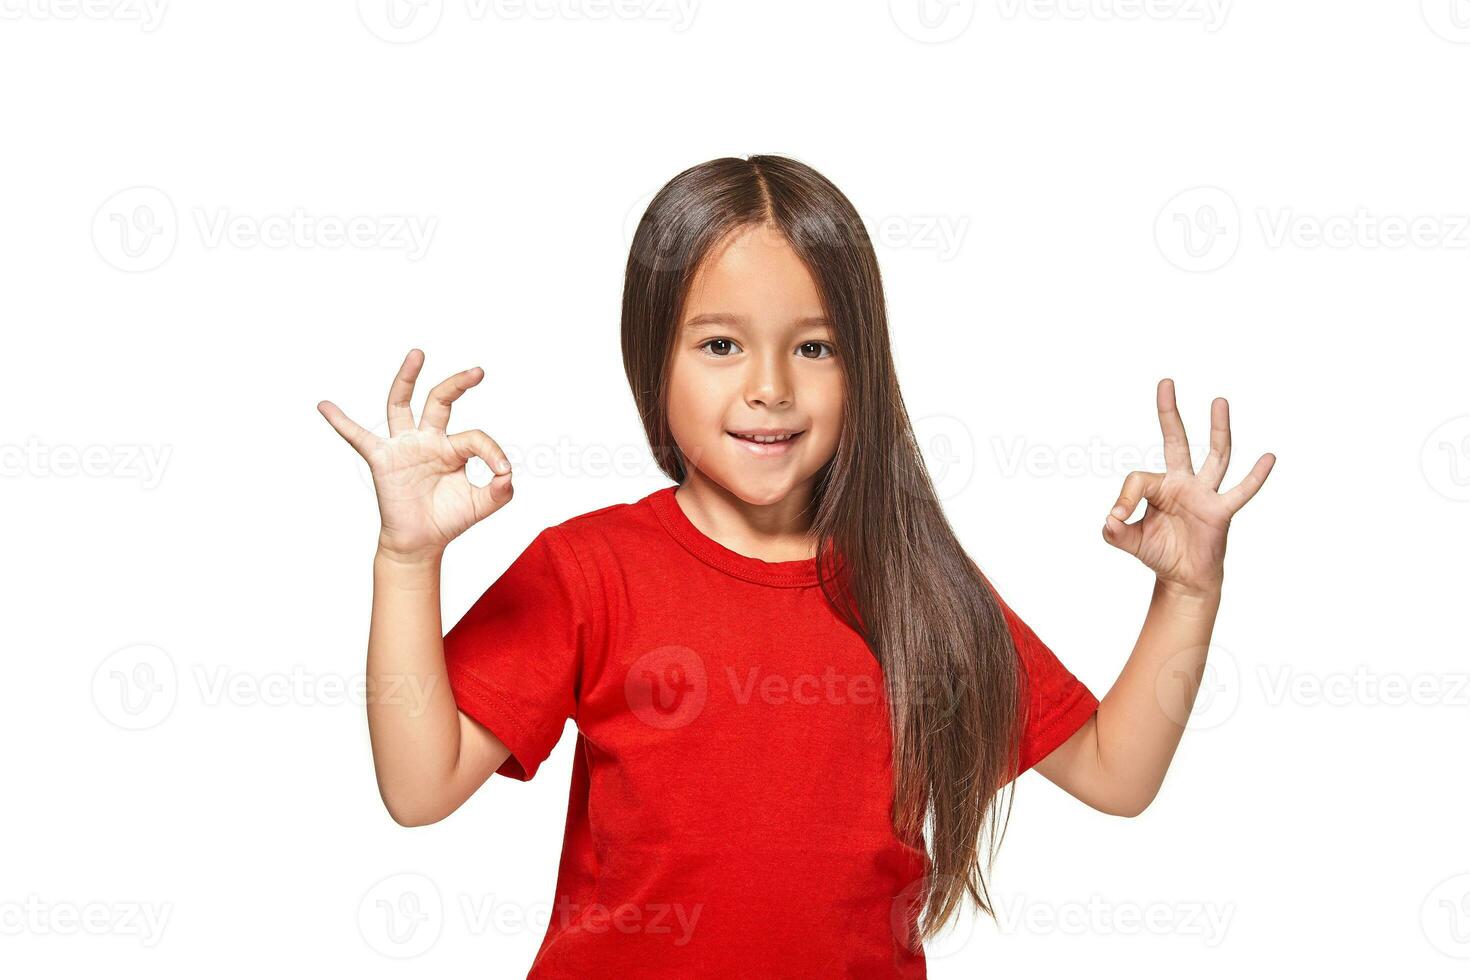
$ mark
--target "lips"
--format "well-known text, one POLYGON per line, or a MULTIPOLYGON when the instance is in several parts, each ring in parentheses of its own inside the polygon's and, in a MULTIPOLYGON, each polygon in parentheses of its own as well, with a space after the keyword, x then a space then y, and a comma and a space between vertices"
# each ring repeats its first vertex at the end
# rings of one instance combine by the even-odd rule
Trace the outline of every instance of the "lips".
POLYGON ((795 432, 785 431, 778 433, 768 433, 756 431, 750 432, 734 432, 728 433, 738 438, 765 444, 769 444, 788 440, 800 435, 799 431, 795 432))
POLYGON ((792 432, 791 430, 746 430, 739 432, 726 431, 728 435, 748 451, 757 456, 775 456, 784 455, 804 434, 804 430, 792 432), (759 436, 766 441, 750 437, 759 436))

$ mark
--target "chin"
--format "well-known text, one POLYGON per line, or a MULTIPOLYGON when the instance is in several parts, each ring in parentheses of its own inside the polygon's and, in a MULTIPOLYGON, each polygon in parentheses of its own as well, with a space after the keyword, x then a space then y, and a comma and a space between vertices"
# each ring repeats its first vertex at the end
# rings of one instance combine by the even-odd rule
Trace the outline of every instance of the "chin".
POLYGON ((722 479, 718 480, 722 486, 743 502, 755 506, 763 506, 778 503, 792 492, 794 484, 785 480, 774 483, 758 483, 738 478, 728 480, 722 479))

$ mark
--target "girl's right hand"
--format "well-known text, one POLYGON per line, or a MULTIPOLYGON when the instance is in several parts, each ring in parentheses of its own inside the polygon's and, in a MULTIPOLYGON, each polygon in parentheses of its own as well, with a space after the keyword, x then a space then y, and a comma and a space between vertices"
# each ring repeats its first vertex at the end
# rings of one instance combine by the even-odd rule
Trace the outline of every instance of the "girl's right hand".
POLYGON ((430 391, 419 423, 415 425, 410 406, 415 382, 425 358, 417 347, 409 352, 390 388, 387 411, 389 438, 383 439, 355 423, 330 401, 321 401, 317 407, 334 429, 365 458, 371 469, 381 517, 379 552, 406 560, 438 559, 451 540, 510 501, 513 495, 510 463, 496 442, 480 429, 450 435, 446 433, 452 402, 483 378, 484 372, 477 366, 449 377, 430 391), (476 455, 495 471, 490 483, 480 488, 470 483, 464 468, 467 461, 476 455))

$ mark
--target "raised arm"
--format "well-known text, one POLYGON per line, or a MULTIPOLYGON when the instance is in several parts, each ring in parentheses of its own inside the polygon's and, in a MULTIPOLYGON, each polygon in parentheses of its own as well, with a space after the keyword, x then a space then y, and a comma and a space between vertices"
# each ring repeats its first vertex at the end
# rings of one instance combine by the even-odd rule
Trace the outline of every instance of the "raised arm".
POLYGON ((1104 812, 1132 816, 1142 812, 1157 795, 1184 730, 1198 692, 1221 595, 1226 538, 1231 519, 1261 487, 1275 462, 1274 454, 1264 454, 1236 487, 1219 494, 1231 450, 1228 404, 1222 397, 1212 403, 1210 452, 1199 472, 1194 473, 1171 379, 1158 383, 1157 406, 1164 439, 1166 473, 1131 472, 1102 530, 1106 542, 1135 556, 1157 574, 1152 598, 1140 635, 1124 668, 1090 720, 1035 767, 1040 773, 1075 797, 1104 812), (1148 502, 1142 520, 1125 523, 1141 500, 1148 502))
POLYGON ((379 792, 392 818, 402 826, 418 826, 441 821, 469 798, 510 755, 510 751, 493 733, 457 709, 446 674, 440 615, 440 563, 438 559, 406 560, 380 547, 374 559, 372 616, 367 657, 369 731, 379 792))
POLYGON ((368 725, 379 792, 393 820, 406 827, 434 823, 456 810, 509 756, 509 750, 487 729, 458 710, 447 679, 440 616, 440 569, 444 550, 454 538, 507 503, 513 495, 509 462, 496 442, 479 429, 449 435, 446 431, 452 402, 484 377, 477 367, 448 378, 430 391, 419 423, 415 425, 409 403, 424 356, 417 348, 408 354, 392 384, 388 400, 389 437, 385 440, 359 426, 328 400, 317 406, 334 429, 367 460, 373 475, 381 520, 373 577, 374 590, 367 660, 368 725), (475 488, 466 477, 465 462, 478 455, 496 472, 488 486, 475 488))

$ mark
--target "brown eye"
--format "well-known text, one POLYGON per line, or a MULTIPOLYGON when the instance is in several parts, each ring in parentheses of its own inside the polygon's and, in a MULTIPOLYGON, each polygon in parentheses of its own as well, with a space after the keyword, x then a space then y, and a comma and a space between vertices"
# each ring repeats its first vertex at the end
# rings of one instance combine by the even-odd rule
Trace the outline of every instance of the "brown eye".
MULTIPOLYGON (((798 350, 805 351, 811 348, 826 348, 829 352, 833 352, 833 346, 825 342, 817 341, 809 341, 800 346, 798 350)), ((819 355, 816 357, 808 357, 805 359, 823 359, 834 355, 830 353, 826 355, 819 355)))
MULTIPOLYGON (((735 346, 731 340, 724 338, 717 338, 705 342, 700 345, 698 349, 704 350, 708 348, 712 345, 720 344, 729 347, 735 346)), ((731 352, 727 350, 723 350, 719 353, 710 352, 712 356, 718 357, 722 357, 731 352)))

